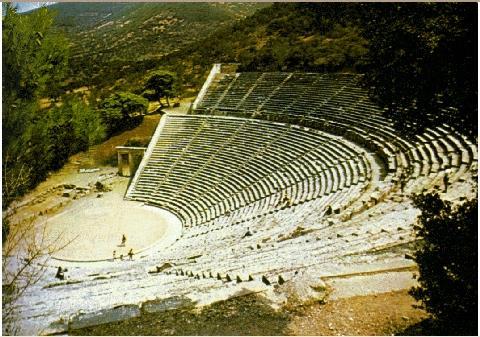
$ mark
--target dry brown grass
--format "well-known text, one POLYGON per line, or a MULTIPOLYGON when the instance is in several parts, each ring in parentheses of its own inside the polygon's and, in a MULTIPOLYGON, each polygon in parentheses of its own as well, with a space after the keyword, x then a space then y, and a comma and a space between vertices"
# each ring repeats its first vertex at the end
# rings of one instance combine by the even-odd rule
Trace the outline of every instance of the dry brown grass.
POLYGON ((112 156, 116 155, 116 151, 115 147, 118 146, 124 145, 128 140, 133 138, 141 140, 141 141, 150 139, 155 131, 161 117, 160 115, 149 115, 145 116, 143 122, 137 127, 131 130, 126 131, 118 135, 112 137, 106 141, 98 145, 92 147, 89 151, 93 157, 94 161, 98 164, 102 164, 106 159, 112 156))

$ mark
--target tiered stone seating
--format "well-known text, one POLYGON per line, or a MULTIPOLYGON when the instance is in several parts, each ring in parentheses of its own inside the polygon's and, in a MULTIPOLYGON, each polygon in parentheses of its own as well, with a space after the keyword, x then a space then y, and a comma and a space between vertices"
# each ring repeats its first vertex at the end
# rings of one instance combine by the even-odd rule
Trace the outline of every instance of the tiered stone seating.
POLYGON ((288 79, 289 75, 285 73, 264 73, 258 80, 252 88, 249 94, 244 99, 241 104, 244 110, 256 110, 256 107, 261 106, 264 102, 268 100, 271 95, 275 95, 276 88, 272 88, 271 83, 280 83, 280 84, 288 79))
POLYGON ((446 125, 426 131, 412 139, 402 138, 359 86, 360 76, 349 74, 244 73, 240 74, 219 74, 213 81, 193 115, 166 115, 128 192, 126 197, 170 210, 180 218, 184 225, 182 236, 166 249, 154 249, 121 264, 90 266, 83 265, 72 268, 72 283, 54 287, 47 277, 31 288, 19 304, 19 314, 27 328, 23 334, 38 333, 36 327, 55 322, 53 333, 61 333, 67 319, 58 320, 59 316, 70 317, 70 326, 81 324, 78 308, 87 313, 142 303, 142 310, 149 307, 152 298, 161 310, 224 299, 249 289, 256 291, 287 282, 303 272, 319 277, 412 266, 404 255, 411 252, 414 225, 419 211, 413 207, 407 196, 413 193, 442 192, 445 173, 452 188, 443 197, 458 202, 477 193, 468 180, 477 173, 477 145, 446 125), (162 271, 156 268, 168 262, 172 267, 162 271))
POLYGON ((235 78, 235 75, 227 75, 223 77, 214 81, 211 86, 211 87, 216 89, 214 90, 209 90, 205 96, 204 95, 203 101, 206 104, 214 104, 219 100, 221 99, 224 94, 226 90, 228 90, 229 86, 234 78, 235 78))
POLYGON ((225 214, 233 212, 239 221, 281 208, 286 204, 292 206, 360 184, 364 184, 369 178, 369 170, 362 153, 355 147, 339 138, 314 130, 248 119, 200 116, 167 116, 167 121, 146 165, 126 197, 168 209, 178 215, 186 227, 211 221, 225 214))
MULTIPOLYGON (((242 88, 248 87, 243 93, 244 97, 237 102, 234 114, 275 121, 280 121, 302 125, 342 136, 375 152, 384 163, 386 173, 397 178, 403 173, 414 178, 442 172, 446 169, 458 167, 459 163, 467 165, 476 160, 476 145, 447 126, 426 132, 425 135, 419 135, 413 141, 402 138, 394 129, 391 122, 383 116, 379 108, 369 100, 367 93, 360 85, 361 75, 349 74, 281 73, 242 73, 235 75, 243 79, 242 88), (262 87, 260 96, 255 94, 255 87, 262 87)), ((194 113, 199 114, 230 114, 232 106, 228 106, 228 96, 237 94, 226 90, 221 99, 213 104, 204 101, 200 102, 199 107, 194 113)), ((218 74, 220 79, 231 78, 232 74, 218 74)), ((208 90, 214 92, 214 88, 208 90)))
POLYGON ((311 268, 320 268, 336 263, 354 263, 356 253, 361 255, 373 249, 388 246, 401 246, 413 240, 410 224, 405 225, 405 217, 412 219, 418 214, 407 207, 384 203, 352 221, 324 222, 319 222, 319 207, 322 202, 318 199, 295 208, 282 210, 274 214, 251 220, 241 224, 234 224, 228 227, 223 226, 219 223, 192 228, 182 242, 178 242, 170 256, 176 256, 181 269, 195 275, 220 275, 223 281, 228 274, 233 281, 238 277, 243 281, 251 278, 257 280, 264 276, 273 281, 280 275, 287 280, 295 271, 311 268), (184 252, 197 257, 192 261, 184 252), (299 247, 303 247, 307 250, 300 254, 299 247), (378 215, 390 214, 387 219, 378 215), (298 231, 298 226, 302 227, 306 231, 298 231), (209 247, 208 252, 201 248, 205 246, 209 247), (245 237, 247 231, 251 234, 245 237), (297 232, 298 236, 291 234, 297 232), (216 252, 210 255, 210 251, 216 252))

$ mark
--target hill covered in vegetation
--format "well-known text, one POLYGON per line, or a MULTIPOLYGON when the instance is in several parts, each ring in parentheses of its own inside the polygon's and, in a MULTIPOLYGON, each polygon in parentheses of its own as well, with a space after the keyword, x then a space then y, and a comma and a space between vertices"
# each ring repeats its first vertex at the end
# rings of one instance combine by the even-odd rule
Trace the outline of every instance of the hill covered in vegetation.
POLYGON ((99 3, 58 3, 47 8, 56 13, 55 27, 64 33, 69 38, 71 51, 69 87, 73 88, 85 85, 108 86, 125 74, 142 72, 159 64, 162 57, 179 50, 194 42, 204 38, 216 30, 229 25, 238 20, 242 19, 269 4, 244 3, 99 3))
POLYGON ((357 72, 368 50, 368 42, 360 34, 360 25, 357 5, 340 3, 275 3, 270 6, 259 10, 251 16, 224 28, 220 28, 209 36, 165 57, 162 62, 175 69, 171 70, 183 75, 185 82, 194 87, 203 81, 206 72, 213 63, 240 63, 239 71, 301 71, 324 72, 340 71, 357 72))
POLYGON ((98 4, 92 5, 62 3, 50 7, 58 12, 55 27, 65 32, 71 43, 71 72, 69 88, 88 86, 136 91, 142 82, 143 75, 149 70, 162 67, 174 72, 178 75, 183 90, 198 90, 212 64, 219 62, 241 64, 240 70, 284 71, 291 70, 323 72, 336 71, 358 71, 368 50, 367 40, 360 35, 361 25, 359 21, 359 5, 350 4, 278 3, 273 4, 205 3, 98 4))

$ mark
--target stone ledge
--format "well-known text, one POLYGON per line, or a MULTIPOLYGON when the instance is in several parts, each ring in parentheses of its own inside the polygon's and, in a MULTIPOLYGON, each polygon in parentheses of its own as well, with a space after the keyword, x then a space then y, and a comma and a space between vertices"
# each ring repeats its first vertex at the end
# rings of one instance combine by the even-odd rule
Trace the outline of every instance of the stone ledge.
POLYGON ((87 313, 81 313, 77 314, 70 318, 68 326, 69 330, 82 328, 90 326, 125 320, 131 318, 140 316, 140 309, 138 305, 121 305, 113 308, 108 309, 104 309, 97 312, 87 313))

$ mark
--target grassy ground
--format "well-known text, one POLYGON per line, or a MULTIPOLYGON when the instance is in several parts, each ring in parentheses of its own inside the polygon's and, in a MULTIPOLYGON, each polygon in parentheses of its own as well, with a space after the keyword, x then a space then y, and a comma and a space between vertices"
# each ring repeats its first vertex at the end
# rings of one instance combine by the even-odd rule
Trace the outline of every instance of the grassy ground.
POLYGON ((280 335, 287 327, 289 320, 289 314, 276 312, 271 308, 260 298, 254 295, 248 295, 216 303, 199 311, 193 309, 173 310, 156 314, 144 314, 140 317, 121 322, 106 324, 68 332, 71 335, 280 335))
POLYGON ((408 327, 416 325, 428 316, 424 311, 413 307, 416 303, 406 290, 367 296, 360 296, 332 301, 326 303, 294 308, 289 310, 275 311, 258 295, 250 295, 236 298, 216 303, 201 310, 197 309, 174 310, 162 313, 146 314, 126 321, 101 325, 68 332, 72 335, 388 335, 406 332, 408 327))

